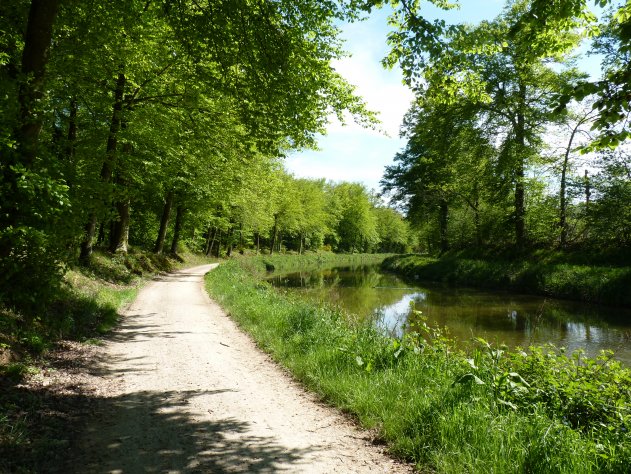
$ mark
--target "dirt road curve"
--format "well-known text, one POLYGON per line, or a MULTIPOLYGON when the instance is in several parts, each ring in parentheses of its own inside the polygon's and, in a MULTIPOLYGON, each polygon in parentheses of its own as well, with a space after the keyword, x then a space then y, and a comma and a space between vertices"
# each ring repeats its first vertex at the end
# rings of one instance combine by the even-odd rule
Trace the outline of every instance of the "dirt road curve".
POLYGON ((72 463, 77 472, 118 473, 161 472, 177 473, 236 472, 259 473, 283 472, 334 473, 356 473, 411 472, 409 468, 389 459, 378 446, 372 445, 369 435, 356 429, 340 415, 319 403, 301 389, 263 354, 253 344, 203 291, 202 276, 213 267, 206 265, 161 277, 144 288, 127 312, 120 328, 104 348, 102 374, 111 380, 104 397, 107 401, 94 416, 82 438, 81 445, 72 463))

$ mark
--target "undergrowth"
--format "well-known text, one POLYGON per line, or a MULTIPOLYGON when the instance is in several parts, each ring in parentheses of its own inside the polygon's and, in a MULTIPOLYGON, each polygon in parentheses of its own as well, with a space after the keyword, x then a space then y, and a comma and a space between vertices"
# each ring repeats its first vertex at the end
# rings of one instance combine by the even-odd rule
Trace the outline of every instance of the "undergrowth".
POLYGON ((293 373, 295 377, 330 403, 353 415, 366 427, 376 429, 393 454, 413 462, 423 471, 448 472, 555 473, 626 472, 631 462, 631 373, 605 353, 597 359, 584 358, 580 353, 567 355, 552 348, 532 348, 528 352, 503 350, 481 340, 470 354, 458 350, 441 329, 428 326, 422 319, 399 340, 387 337, 368 324, 354 324, 338 309, 302 300, 293 295, 279 293, 237 262, 229 262, 206 275, 207 289, 260 346, 293 373))

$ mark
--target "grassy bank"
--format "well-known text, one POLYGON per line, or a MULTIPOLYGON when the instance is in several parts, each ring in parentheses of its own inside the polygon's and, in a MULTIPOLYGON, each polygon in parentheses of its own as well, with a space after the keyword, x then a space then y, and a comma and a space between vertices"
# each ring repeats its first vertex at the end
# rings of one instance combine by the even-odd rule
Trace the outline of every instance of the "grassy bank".
POLYGON ((380 264, 387 258, 392 256, 392 254, 337 254, 329 252, 307 252, 301 255, 289 254, 257 255, 258 256, 237 257, 241 265, 252 273, 260 275, 270 271, 280 273, 321 268, 328 268, 336 266, 352 266, 361 265, 380 264))
POLYGON ((559 262, 552 258, 541 257, 536 255, 526 259, 506 260, 478 259, 454 255, 439 259, 413 255, 403 255, 389 257, 383 263, 383 269, 416 279, 443 282, 450 284, 491 289, 502 289, 568 299, 619 306, 631 306, 631 266, 604 266, 559 262))
POLYGON ((631 462, 631 436, 628 430, 631 419, 631 373, 606 355, 597 360, 534 349, 530 354, 498 350, 481 341, 474 352, 465 354, 455 349, 441 331, 421 323, 399 341, 384 337, 369 326, 351 326, 338 310, 308 302, 276 291, 236 261, 222 265, 207 276, 207 289, 255 339, 260 346, 293 373, 295 377, 330 403, 353 415, 366 427, 375 429, 394 454, 415 463, 423 471, 452 472, 573 472, 625 472, 631 462))

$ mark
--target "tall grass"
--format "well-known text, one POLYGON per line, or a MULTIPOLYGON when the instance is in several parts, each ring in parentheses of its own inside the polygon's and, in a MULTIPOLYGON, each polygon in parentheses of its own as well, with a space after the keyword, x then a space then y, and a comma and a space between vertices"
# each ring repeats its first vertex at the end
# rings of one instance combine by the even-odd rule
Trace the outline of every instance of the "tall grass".
POLYGON ((480 341, 475 352, 466 354, 455 349, 442 331, 421 322, 401 339, 388 338, 369 325, 352 325, 340 310, 279 293, 268 284, 255 277, 238 262, 229 262, 210 272, 205 279, 208 291, 257 342, 300 381, 330 403, 353 415, 366 427, 374 429, 395 455, 415 463, 422 471, 499 473, 546 472, 556 473, 625 472, 631 462, 631 437, 627 431, 631 420, 631 374, 606 355, 600 360, 576 358, 553 351, 535 350, 530 354, 505 352, 480 341))
POLYGON ((610 305, 631 306, 631 267, 585 265, 529 260, 487 260, 469 258, 449 257, 440 259, 411 255, 391 256, 383 262, 383 269, 414 278, 482 288, 507 289, 549 296, 610 305))

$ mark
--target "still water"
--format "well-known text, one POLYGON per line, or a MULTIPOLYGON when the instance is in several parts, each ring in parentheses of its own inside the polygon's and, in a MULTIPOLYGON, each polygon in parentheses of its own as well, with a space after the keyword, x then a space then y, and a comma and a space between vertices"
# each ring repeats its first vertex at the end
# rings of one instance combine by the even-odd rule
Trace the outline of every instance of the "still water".
POLYGON ((613 350, 617 358, 631 366, 631 310, 599 306, 535 296, 457 288, 450 288, 434 284, 406 281, 394 275, 381 272, 378 266, 344 267, 272 276, 269 280, 274 286, 286 288, 318 301, 323 301, 337 305, 359 318, 369 318, 390 334, 400 336, 412 316, 411 306, 421 311, 429 324, 446 327, 450 336, 463 345, 469 344, 473 337, 481 337, 493 343, 503 343, 509 346, 526 348, 531 345, 551 343, 558 347, 565 347, 569 352, 583 348, 588 355, 594 356, 604 349, 613 350))

